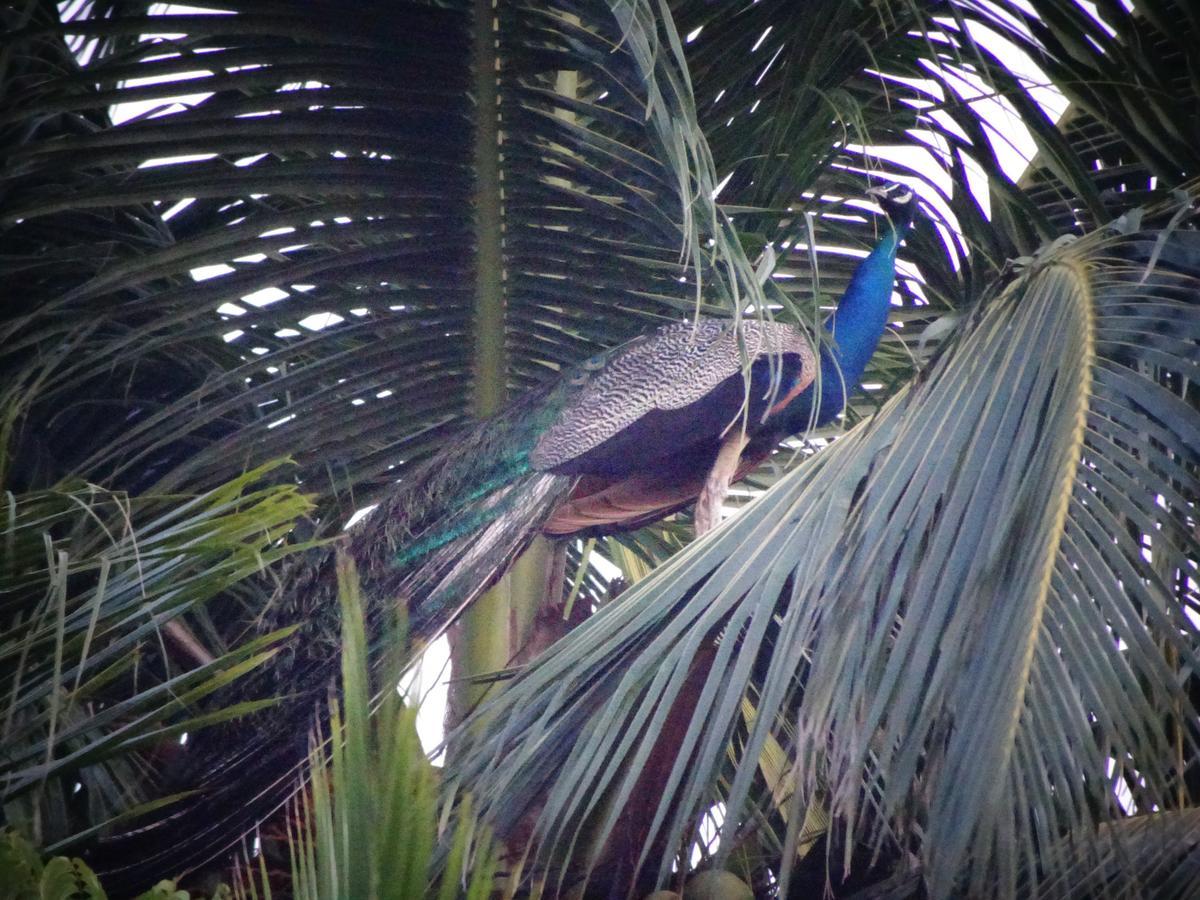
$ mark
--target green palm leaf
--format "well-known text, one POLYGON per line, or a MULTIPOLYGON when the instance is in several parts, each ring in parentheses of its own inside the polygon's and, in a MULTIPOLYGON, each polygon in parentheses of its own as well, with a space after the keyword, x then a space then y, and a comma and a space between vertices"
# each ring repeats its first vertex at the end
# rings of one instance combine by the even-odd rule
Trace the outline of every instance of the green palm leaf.
MULTIPOLYGON (((661 320, 694 314, 702 295, 708 312, 766 308, 757 282, 729 224, 712 202, 717 180, 693 108, 677 35, 654 3, 486 4, 362 3, 349 16, 341 3, 307 3, 296 10, 257 0, 224 3, 210 14, 121 1, 69 7, 31 0, 5 16, 4 50, 15 65, 2 112, 5 185, 0 273, 25 285, 21 302, 0 311, 0 365, 12 415, 3 436, 12 448, 5 481, 18 490, 46 487, 71 474, 130 492, 203 491, 286 451, 298 465, 282 478, 301 483, 316 501, 315 528, 333 533, 352 511, 384 494, 490 396, 524 388, 661 320), (490 325, 483 295, 498 288, 504 316, 490 325), (501 272, 486 256, 502 240, 501 272), (499 112, 481 112, 490 94, 499 112)), ((332 582, 328 554, 291 567, 281 588, 269 573, 251 585, 218 584, 213 616, 197 615, 201 640, 214 651, 302 608, 332 582)), ((298 687, 271 683, 267 694, 298 687)))
POLYGON ((434 847, 443 822, 438 805, 436 772, 422 753, 415 726, 417 711, 402 704, 394 690, 386 690, 377 718, 372 719, 369 700, 372 667, 367 645, 363 604, 353 561, 339 557, 339 600, 343 615, 342 683, 344 702, 331 708, 329 738, 316 734, 305 774, 306 790, 293 804, 294 821, 288 824, 293 896, 310 900, 361 898, 400 900, 436 895, 439 899, 490 897, 497 880, 497 850, 485 829, 478 829, 470 813, 470 798, 452 798, 460 813, 456 827, 444 836, 451 848, 446 859, 437 860, 434 847))
MULTIPOLYGON (((1174 811, 1135 815, 1102 827, 1095 842, 1081 848, 1067 841, 1047 849, 1063 858, 1063 866, 1050 882, 1054 891, 1078 898, 1116 896, 1144 897, 1159 900, 1188 900, 1197 896, 1200 859, 1196 852, 1200 839, 1200 816, 1194 808, 1174 811)), ((850 896, 855 900, 907 900, 920 895, 920 876, 915 873, 907 873, 850 896)), ((1027 870, 1021 874, 1028 880, 1031 873, 1027 870)))
MULTIPOLYGON (((569 851, 583 822, 597 816, 597 844, 613 829, 700 648, 717 638, 717 651, 685 733, 669 735, 677 754, 653 827, 669 849, 658 870, 661 879, 710 795, 747 695, 758 710, 726 792, 722 855, 765 798, 754 796, 759 758, 772 738, 787 746, 799 774, 794 808, 822 793, 849 861, 857 844, 916 854, 930 893, 1013 896, 1021 870, 1054 835, 1085 836, 1118 812, 1105 762, 1113 758, 1138 773, 1141 804, 1171 805, 1178 787, 1177 738, 1193 759, 1195 735, 1163 727, 1171 709, 1193 709, 1180 688, 1178 665, 1193 665, 1200 647, 1193 593, 1181 584, 1198 550, 1190 519, 1200 442, 1195 413, 1179 395, 1196 375, 1200 248, 1194 231, 1103 233, 1046 251, 998 296, 979 305, 932 369, 864 424, 783 480, 731 523, 678 556, 563 641, 480 714, 492 725, 477 737, 466 734, 456 774, 502 831, 536 804, 543 861, 569 851), (1148 562, 1140 535, 1153 535, 1148 562)), ((793 845, 802 816, 792 814, 783 846, 793 845)), ((1050 856, 1039 859, 1044 874, 1057 874, 1050 856)))
POLYGON ((177 746, 183 733, 251 714, 276 701, 268 693, 230 698, 227 686, 269 661, 291 629, 233 640, 217 652, 199 659, 185 623, 206 604, 245 585, 247 578, 307 545, 279 543, 311 505, 292 485, 263 486, 268 470, 256 470, 207 494, 130 497, 83 484, 18 495, 7 491, 0 527, 4 535, 0 566, 0 612, 6 624, 0 640, 0 690, 5 697, 0 718, 4 749, 0 754, 0 795, 7 818, 33 830, 40 842, 57 846, 93 830, 89 826, 153 807, 156 788, 155 757, 177 746))
MULTIPOLYGON (((1183 735, 1152 718, 1177 704, 1176 673, 1195 646, 1180 605, 1196 603, 1185 574, 1197 552, 1182 511, 1194 502, 1193 319, 1185 285, 1196 269, 1189 244, 1138 239, 1073 247, 950 330, 947 316, 1048 238, 1090 230, 1196 174, 1194 20, 1186 4, 980 3, 669 3, 648 3, 498 3, 431 3, 226 1, 215 15, 169 15, 143 0, 67 5, 29 0, 2 10, 0 277, 19 288, 0 308, 3 482, 21 496, 77 475, 115 489, 203 494, 286 452, 317 502, 316 529, 335 531, 350 511, 382 496, 472 413, 660 320, 694 312, 765 311, 815 324, 875 235, 856 198, 878 176, 917 183, 929 218, 910 239, 889 336, 846 420, 876 419, 791 475, 738 522, 637 588, 646 619, 622 603, 565 650, 586 667, 534 698, 564 720, 512 719, 513 730, 572 738, 600 693, 631 704, 677 688, 708 628, 726 633, 687 740, 701 763, 676 778, 686 802, 658 830, 677 837, 720 782, 732 808, 722 849, 757 805, 779 827, 755 765, 774 739, 801 777, 787 824, 801 829, 814 796, 830 798, 834 848, 856 859, 855 840, 923 853, 930 885, 944 893, 971 863, 1006 888, 1048 835, 1099 820, 1122 771, 1146 799, 1176 791, 1183 735), (975 94, 999 95, 1030 132, 1037 157, 1023 176, 1006 170, 995 124, 975 94), (1032 86, 981 27, 1031 56, 1072 104, 1057 126, 1032 86), (725 214, 753 252, 770 242, 780 264, 761 292, 725 214), (880 154, 880 145, 927 148, 949 177, 880 154), (1158 275, 1122 282, 1141 304, 1124 313, 1112 280, 1155 259, 1158 275), (986 425, 1012 459, 985 455, 966 429, 986 425), (1049 503, 1071 470, 1077 489, 1061 522, 1049 503), (1023 797, 1011 822, 992 801, 999 783, 1023 797), (954 344, 916 386, 902 387, 946 338, 954 344), (1086 391, 1086 427, 1078 444, 1070 401, 1086 391), (1045 328, 1060 329, 1060 346, 1010 338, 1045 328), (712 779, 735 727, 744 751, 712 779), (1020 397, 1044 400, 1034 424, 1015 409, 1020 397), (112 106, 140 102, 149 108, 114 125, 112 106), (471 50, 476 32, 494 37, 494 61, 471 50), (979 553, 946 538, 960 518, 979 553), (975 349, 1000 382, 971 378, 975 349), (906 532, 886 504, 913 503, 906 532), (686 630, 668 624, 695 591, 686 630), (1029 571, 979 568, 996 559, 1028 563, 1029 571), (1122 761, 1114 776, 1094 776, 1107 754, 1122 761), (753 728, 739 717, 746 692, 756 708, 753 728), (1153 537, 1148 565, 1133 534, 1153 537), (982 699, 979 728, 961 725, 982 699), (487 291, 505 315, 485 317, 487 291), (1031 653, 1001 658, 1024 639, 1031 653)), ((563 812, 564 837, 585 812, 578 785, 634 784, 616 765, 647 751, 653 716, 622 737, 602 732, 635 708, 617 705, 593 724, 547 809, 563 812)), ((191 609, 189 621, 214 656, 242 640, 270 608, 272 581, 239 576, 201 590, 228 619, 191 609)), ((504 777, 526 788, 559 764, 521 742, 504 777)), ((679 524, 622 546, 646 561, 677 549, 679 524)), ((283 603, 296 603, 314 567, 301 565, 283 603)), ((791 446, 763 483, 795 468, 791 446)), ((520 691, 571 658, 566 654, 531 674, 520 691)), ((605 592, 590 573, 580 582, 593 599, 605 592)))

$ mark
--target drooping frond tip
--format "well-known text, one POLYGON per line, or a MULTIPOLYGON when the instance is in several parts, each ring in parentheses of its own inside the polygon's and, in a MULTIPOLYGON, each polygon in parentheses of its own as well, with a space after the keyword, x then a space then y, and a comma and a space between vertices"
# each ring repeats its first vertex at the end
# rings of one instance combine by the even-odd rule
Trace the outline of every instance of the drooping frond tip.
MULTIPOLYGON (((497 727, 469 741, 453 772, 502 828, 536 807, 542 859, 562 859, 582 822, 610 834, 692 673, 697 653, 719 635, 688 723, 669 737, 677 759, 658 808, 649 846, 672 848, 647 862, 667 878, 675 849, 708 803, 719 772, 726 815, 717 864, 736 848, 741 829, 776 821, 773 794, 761 791, 759 761, 769 741, 787 749, 797 788, 787 821, 800 821, 805 804, 821 804, 831 817, 830 851, 839 868, 857 870, 877 852, 919 861, 919 877, 929 894, 1010 897, 1034 879, 1048 896, 1067 896, 1058 855, 1042 852, 1047 835, 1066 835, 1086 849, 1099 824, 1123 815, 1114 788, 1132 778, 1139 808, 1168 808, 1178 798, 1180 767, 1197 760, 1196 735, 1172 717, 1195 708, 1180 686, 1184 671, 1200 662, 1193 566, 1200 553, 1191 512, 1200 493, 1200 429, 1193 384, 1200 371, 1200 236, 1191 213, 1160 241, 1173 210, 1149 212, 1129 234, 1098 233, 1044 253, 969 317, 931 367, 882 411, 795 471, 709 539, 644 581, 562 641, 483 712, 497 727), (602 793, 610 812, 594 820, 593 800, 602 793), (747 697, 756 705, 753 722, 741 718, 747 697)), ((786 891, 792 861, 781 857, 771 867, 786 891)))

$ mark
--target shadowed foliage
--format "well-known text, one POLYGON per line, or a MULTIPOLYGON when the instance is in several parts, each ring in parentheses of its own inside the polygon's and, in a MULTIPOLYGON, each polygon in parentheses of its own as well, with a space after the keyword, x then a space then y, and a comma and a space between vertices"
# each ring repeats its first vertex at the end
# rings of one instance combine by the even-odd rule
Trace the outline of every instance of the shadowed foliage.
MULTIPOLYGON (((606 891, 604 841, 651 753, 670 783, 642 826, 657 842, 622 863, 645 886, 688 867, 699 818, 721 803, 721 838, 696 852, 767 890, 809 890, 879 890, 878 896, 1138 891, 1137 877, 1187 847, 1200 776, 1195 756, 1197 353, 1195 199, 1200 22, 1184 0, 1084 3, 1079 0, 536 2, 226 2, 197 9, 118 0, 23 0, 0 9, 0 474, 7 511, 0 593, 4 814, 58 850, 93 845, 99 868, 132 862, 130 889, 231 846, 289 793, 341 647, 331 538, 355 510, 381 502, 352 541, 398 553, 413 520, 395 514, 432 471, 470 491, 467 419, 507 393, 526 405, 566 370, 656 325, 694 315, 771 315, 814 333, 878 233, 867 187, 897 180, 918 190, 923 213, 903 249, 887 334, 843 420, 781 447, 749 482, 771 489, 730 524, 682 553, 689 516, 567 551, 573 602, 601 612, 518 678, 459 745, 450 778, 500 832, 537 826, 527 874, 570 885, 593 862, 592 889, 606 891), (587 552, 659 570, 613 603, 587 552), (658 745, 675 696, 698 681, 673 758, 658 745), (161 825, 113 843, 139 810, 161 825)), ((397 573, 360 559, 370 623, 381 622, 397 573)), ((487 584, 449 591, 413 629, 423 640, 487 584)), ((1164 896, 1188 896, 1194 882, 1153 875, 1164 896)), ((498 575, 523 541, 494 544, 498 575)))

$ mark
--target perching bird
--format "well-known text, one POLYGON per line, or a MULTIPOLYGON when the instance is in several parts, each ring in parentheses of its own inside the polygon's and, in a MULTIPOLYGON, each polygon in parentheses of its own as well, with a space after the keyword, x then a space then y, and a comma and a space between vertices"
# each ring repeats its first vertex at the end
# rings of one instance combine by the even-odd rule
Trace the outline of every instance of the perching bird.
POLYGON ((819 391, 814 390, 816 355, 801 331, 782 323, 745 321, 742 327, 747 358, 752 361, 748 390, 735 335, 726 321, 711 319, 669 325, 588 362, 548 388, 514 402, 499 416, 476 425, 446 450, 406 477, 406 485, 375 511, 383 527, 365 530, 352 543, 367 595, 408 598, 412 632, 425 639, 499 576, 538 530, 554 536, 635 527, 662 517, 696 499, 708 487, 723 495, 722 486, 761 462, 782 438, 834 420, 859 381, 887 326, 898 246, 912 226, 916 202, 910 189, 894 185, 873 192, 888 215, 878 244, 858 266, 838 306, 825 323, 832 341, 821 345, 819 391))
MULTIPOLYGON (((469 428, 440 452, 406 476, 402 484, 349 539, 368 606, 377 614, 388 604, 404 603, 414 650, 429 641, 502 575, 538 532, 554 536, 631 528, 660 518, 696 499, 698 531, 714 525, 728 483, 763 460, 782 438, 831 421, 843 408, 885 331, 899 244, 912 226, 915 203, 912 191, 893 185, 874 193, 887 215, 879 243, 859 265, 826 328, 831 340, 816 353, 800 329, 782 323, 744 321, 739 338, 726 320, 708 319, 669 325, 587 362, 551 385, 515 401, 498 415, 469 428)), ((211 756, 194 746, 199 771, 173 789, 199 789, 191 809, 175 821, 200 823, 184 842, 195 865, 215 855, 233 817, 254 824, 282 800, 294 782, 294 766, 304 760, 309 724, 335 670, 338 642, 336 585, 330 557, 306 564, 287 578, 283 598, 264 630, 295 623, 301 626, 272 665, 265 693, 290 693, 302 701, 270 712, 272 740, 247 749, 226 747, 219 735, 210 741, 211 756)), ((137 884, 139 871, 155 871, 145 829, 109 845, 113 883, 137 884)), ((183 865, 175 830, 170 855, 174 865, 183 865)))

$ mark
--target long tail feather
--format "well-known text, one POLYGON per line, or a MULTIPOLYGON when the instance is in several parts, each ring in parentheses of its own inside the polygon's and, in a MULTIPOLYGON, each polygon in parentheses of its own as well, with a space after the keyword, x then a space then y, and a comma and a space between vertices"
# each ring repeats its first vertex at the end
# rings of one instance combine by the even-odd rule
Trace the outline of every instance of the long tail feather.
POLYGON ((502 416, 476 427, 409 477, 412 488, 399 490, 374 513, 379 523, 352 537, 352 550, 368 596, 404 601, 408 614, 410 634, 419 645, 435 638, 460 611, 500 577, 570 491, 576 478, 532 471, 528 455, 540 427, 539 411, 548 406, 542 393, 502 416))

